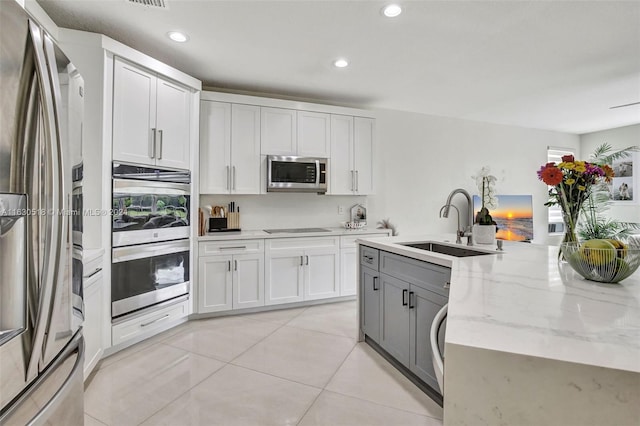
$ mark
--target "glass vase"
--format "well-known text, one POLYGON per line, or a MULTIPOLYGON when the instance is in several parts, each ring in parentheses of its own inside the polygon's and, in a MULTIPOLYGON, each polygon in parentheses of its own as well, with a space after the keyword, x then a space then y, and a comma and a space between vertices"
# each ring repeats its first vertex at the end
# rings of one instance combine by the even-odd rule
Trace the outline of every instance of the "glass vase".
POLYGON ((564 224, 564 234, 559 248, 558 257, 558 261, 566 261, 565 256, 562 250, 562 243, 573 242, 578 242, 578 238, 576 234, 576 226, 578 219, 579 213, 579 209, 571 209, 569 208, 565 209, 561 203, 562 212, 562 216, 564 224))

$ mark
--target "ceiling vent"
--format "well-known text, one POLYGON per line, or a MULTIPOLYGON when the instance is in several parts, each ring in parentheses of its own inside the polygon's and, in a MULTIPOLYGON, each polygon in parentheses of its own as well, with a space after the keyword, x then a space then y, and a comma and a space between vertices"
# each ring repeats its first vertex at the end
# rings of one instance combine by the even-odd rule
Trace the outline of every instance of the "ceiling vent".
POLYGON ((138 5, 153 8, 164 9, 168 9, 168 5, 166 0, 126 0, 127 2, 138 5))

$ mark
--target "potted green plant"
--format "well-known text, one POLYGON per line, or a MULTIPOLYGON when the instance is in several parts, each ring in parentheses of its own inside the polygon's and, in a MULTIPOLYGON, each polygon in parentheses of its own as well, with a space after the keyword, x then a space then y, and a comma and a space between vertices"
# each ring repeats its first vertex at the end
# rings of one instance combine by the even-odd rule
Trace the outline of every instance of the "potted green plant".
POLYGON ((498 206, 498 201, 495 190, 496 177, 490 174, 490 170, 488 166, 484 166, 480 171, 477 176, 472 176, 476 181, 481 197, 482 207, 476 214, 472 232, 474 242, 480 244, 494 244, 497 230, 497 224, 493 219, 490 213, 490 209, 496 209, 498 206))

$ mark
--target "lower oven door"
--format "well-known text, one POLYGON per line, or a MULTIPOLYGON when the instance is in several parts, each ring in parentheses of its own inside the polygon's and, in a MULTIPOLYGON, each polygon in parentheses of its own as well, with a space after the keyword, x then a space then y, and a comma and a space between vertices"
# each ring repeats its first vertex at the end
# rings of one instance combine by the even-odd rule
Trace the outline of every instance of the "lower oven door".
POLYGON ((189 293, 189 239, 158 243, 154 243, 123 247, 112 249, 112 317, 116 318, 141 309, 178 297, 189 293))

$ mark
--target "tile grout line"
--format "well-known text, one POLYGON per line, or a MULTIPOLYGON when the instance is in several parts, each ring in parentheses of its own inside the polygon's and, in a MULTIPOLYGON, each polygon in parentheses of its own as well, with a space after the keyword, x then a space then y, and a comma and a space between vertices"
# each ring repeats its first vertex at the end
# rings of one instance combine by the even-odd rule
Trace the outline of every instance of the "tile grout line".
POLYGON ((108 424, 103 422, 100 420, 89 414, 88 414, 85 410, 84 415, 89 417, 93 420, 103 425, 108 426, 108 424))
POLYGON ((337 373, 342 367, 346 361, 353 352, 357 346, 358 343, 356 339, 356 342, 352 348, 325 384, 322 388, 320 393, 316 397, 308 407, 302 415, 299 420, 296 424, 296 426, 299 425, 322 394, 322 393, 326 391, 326 386, 330 383, 337 373))

